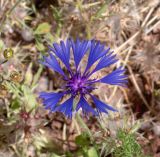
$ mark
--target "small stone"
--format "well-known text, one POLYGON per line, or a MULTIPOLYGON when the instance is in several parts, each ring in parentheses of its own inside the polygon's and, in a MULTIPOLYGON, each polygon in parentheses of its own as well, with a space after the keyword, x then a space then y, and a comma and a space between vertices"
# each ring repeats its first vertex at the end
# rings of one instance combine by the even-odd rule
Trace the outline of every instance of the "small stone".
POLYGON ((142 123, 140 129, 144 131, 147 130, 151 129, 152 125, 151 122, 147 121, 147 122, 142 123))
POLYGON ((36 156, 35 152, 35 148, 33 146, 29 146, 28 148, 27 155, 30 157, 35 157, 36 156))
POLYGON ((47 90, 48 88, 48 86, 49 82, 47 78, 42 76, 39 80, 38 83, 38 87, 37 85, 36 92, 38 93, 43 90, 47 90))
POLYGON ((30 29, 26 28, 28 29, 24 28, 21 33, 22 37, 24 40, 29 42, 33 40, 34 38, 33 33, 30 29))
POLYGON ((160 136, 160 124, 154 124, 153 129, 154 134, 158 136, 160 136))

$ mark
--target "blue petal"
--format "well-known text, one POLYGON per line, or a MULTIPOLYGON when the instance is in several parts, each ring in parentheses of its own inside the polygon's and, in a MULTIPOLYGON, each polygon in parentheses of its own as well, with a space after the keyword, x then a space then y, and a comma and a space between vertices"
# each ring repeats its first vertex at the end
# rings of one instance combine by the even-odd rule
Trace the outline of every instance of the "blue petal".
POLYGON ((55 111, 57 111, 61 112, 69 118, 72 118, 73 104, 74 97, 70 97, 70 98, 60 105, 55 108, 55 111))
POLYGON ((96 97, 92 96, 91 96, 95 104, 96 108, 97 109, 99 113, 103 112, 108 114, 107 110, 116 111, 117 111, 117 110, 110 106, 97 99, 96 97))
POLYGON ((39 97, 43 99, 43 103, 46 109, 51 109, 51 111, 55 111, 54 110, 57 104, 64 94, 65 93, 55 93, 51 92, 49 93, 45 92, 41 92, 39 96, 39 97))
POLYGON ((66 77, 58 62, 54 56, 50 53, 50 56, 49 57, 45 57, 44 55, 43 59, 44 57, 44 61, 41 61, 40 63, 52 69, 57 72, 66 77))
POLYGON ((89 113, 93 113, 91 114, 97 116, 98 114, 88 103, 82 95, 77 105, 76 110, 77 111, 81 108, 84 115, 88 115, 87 114, 89 115, 89 113))
POLYGON ((62 61, 68 70, 70 70, 70 66, 69 62, 70 58, 70 45, 69 38, 66 42, 66 44, 62 41, 61 40, 60 44, 54 43, 53 44, 54 47, 49 47, 50 51, 54 52, 57 57, 62 61))
POLYGON ((122 67, 121 67, 117 69, 112 72, 106 76, 99 80, 99 82, 100 82, 113 85, 126 86, 127 81, 128 83, 127 79, 127 75, 124 74, 125 70, 126 69, 122 69, 122 67))
POLYGON ((91 73, 90 75, 97 71, 109 66, 117 62, 118 60, 117 58, 116 60, 116 56, 115 54, 114 56, 112 51, 111 53, 109 53, 100 59, 100 60, 95 68, 91 73))
POLYGON ((86 53, 88 49, 89 45, 90 42, 88 41, 79 41, 79 39, 77 39, 75 43, 72 39, 71 42, 71 44, 73 52, 75 64, 76 65, 76 69, 77 69, 80 62, 83 57, 86 53))
POLYGON ((104 56, 105 54, 109 52, 109 47, 106 51, 104 48, 104 45, 102 44, 99 43, 101 42, 95 42, 93 39, 91 42, 91 47, 88 59, 88 61, 85 72, 87 72, 92 65, 100 58, 104 56))

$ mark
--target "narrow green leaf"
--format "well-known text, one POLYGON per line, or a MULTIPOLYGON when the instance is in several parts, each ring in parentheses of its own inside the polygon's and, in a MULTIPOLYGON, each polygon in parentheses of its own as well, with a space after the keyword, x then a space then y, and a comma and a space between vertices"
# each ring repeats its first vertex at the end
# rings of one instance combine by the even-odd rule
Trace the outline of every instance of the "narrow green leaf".
POLYGON ((34 87, 37 83, 40 77, 41 72, 42 73, 43 68, 40 64, 40 66, 37 72, 34 76, 33 78, 32 87, 34 87))
POLYGON ((33 78, 32 69, 32 65, 34 64, 30 63, 27 69, 25 76, 25 82, 24 83, 30 86, 33 78))
POLYGON ((105 3, 105 4, 101 6, 101 7, 97 12, 95 16, 97 18, 103 17, 102 16, 102 15, 106 10, 108 5, 105 3))
POLYGON ((78 121, 82 128, 84 128, 90 137, 92 139, 93 139, 92 134, 90 130, 83 120, 79 114, 78 112, 76 115, 77 122, 78 121))
POLYGON ((28 86, 22 85, 22 90, 24 94, 24 100, 26 107, 25 105, 27 112, 28 112, 32 110, 37 107, 37 103, 35 95, 33 94, 31 90, 28 86))
POLYGON ((45 48, 43 44, 44 43, 42 43, 37 40, 36 41, 36 47, 40 52, 41 50, 41 52, 45 50, 45 48))
POLYGON ((0 49, 1 51, 4 47, 4 43, 3 40, 0 40, 0 49))

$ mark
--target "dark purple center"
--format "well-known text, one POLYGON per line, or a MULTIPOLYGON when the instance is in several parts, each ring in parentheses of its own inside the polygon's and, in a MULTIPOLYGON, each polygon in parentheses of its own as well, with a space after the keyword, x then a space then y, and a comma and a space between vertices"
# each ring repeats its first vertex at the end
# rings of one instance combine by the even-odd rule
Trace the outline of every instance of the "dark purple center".
POLYGON ((74 74, 68 81, 67 79, 67 83, 65 87, 66 87, 67 91, 74 96, 78 95, 79 94, 84 95, 91 92, 94 88, 95 89, 93 85, 93 80, 89 80, 86 76, 81 76, 81 74, 79 73, 74 74))

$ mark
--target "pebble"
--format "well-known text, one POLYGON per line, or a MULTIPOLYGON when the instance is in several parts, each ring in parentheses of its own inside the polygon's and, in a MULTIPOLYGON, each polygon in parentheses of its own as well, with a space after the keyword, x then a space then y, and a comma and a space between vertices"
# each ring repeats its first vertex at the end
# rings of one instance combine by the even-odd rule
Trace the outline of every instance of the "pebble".
POLYGON ((33 34, 31 30, 27 28, 28 29, 24 28, 21 33, 22 38, 26 41, 29 42, 33 40, 34 38, 33 34))
POLYGON ((160 124, 158 123, 156 124, 154 124, 153 129, 154 134, 158 136, 160 136, 160 124))

